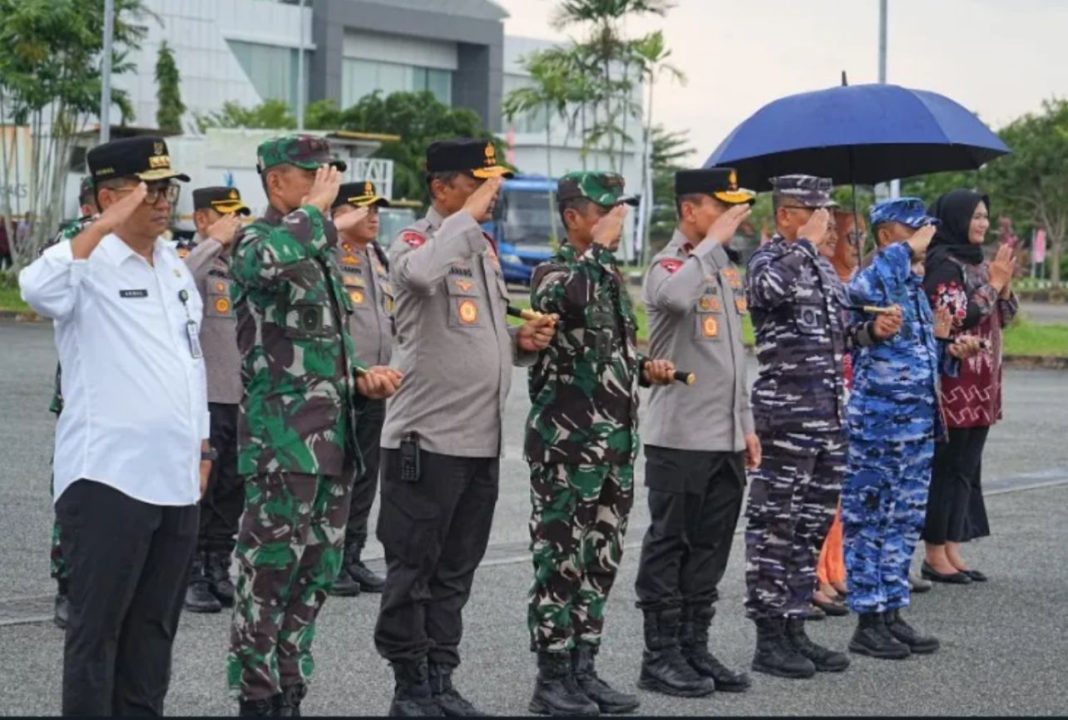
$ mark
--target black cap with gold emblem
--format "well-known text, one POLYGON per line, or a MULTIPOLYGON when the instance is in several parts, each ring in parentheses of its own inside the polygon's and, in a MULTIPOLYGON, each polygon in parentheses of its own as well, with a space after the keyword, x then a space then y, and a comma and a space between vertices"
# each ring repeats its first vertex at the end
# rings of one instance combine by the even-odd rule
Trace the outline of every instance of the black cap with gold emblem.
POLYGON ((675 192, 676 196, 695 194, 708 194, 727 204, 751 203, 755 201, 755 194, 751 191, 739 188, 736 171, 732 168, 707 168, 703 169, 677 171, 675 178, 675 192))
POLYGON ((370 206, 389 207, 391 203, 387 198, 379 196, 373 181, 359 181, 341 184, 336 198, 332 206, 335 208, 345 204, 360 208, 370 206))
POLYGON ((235 188, 222 186, 214 186, 194 189, 192 194, 194 210, 211 209, 223 214, 236 213, 243 215, 249 215, 251 210, 242 202, 239 191, 235 188))
POLYGON ((428 173, 443 172, 465 172, 481 179, 496 177, 512 177, 512 172, 498 163, 496 149, 491 141, 464 138, 434 142, 428 147, 426 168, 428 173))
POLYGON ((135 178, 148 182, 170 179, 175 179, 188 182, 190 177, 173 170, 166 143, 161 137, 149 136, 137 136, 108 142, 90 149, 87 155, 87 162, 92 179, 94 183, 120 178, 135 178))

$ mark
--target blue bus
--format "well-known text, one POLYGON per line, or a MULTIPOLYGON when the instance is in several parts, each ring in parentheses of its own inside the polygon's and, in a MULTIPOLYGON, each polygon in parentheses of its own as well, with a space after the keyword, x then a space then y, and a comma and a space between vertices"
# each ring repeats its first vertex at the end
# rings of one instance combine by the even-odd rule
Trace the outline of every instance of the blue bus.
POLYGON ((505 181, 494 208, 493 218, 481 226, 496 241, 505 282, 529 286, 534 267, 553 256, 553 251, 550 242, 552 225, 556 225, 558 241, 564 242, 564 235, 555 206, 550 207, 550 190, 555 191, 556 180, 541 176, 518 175, 505 181))

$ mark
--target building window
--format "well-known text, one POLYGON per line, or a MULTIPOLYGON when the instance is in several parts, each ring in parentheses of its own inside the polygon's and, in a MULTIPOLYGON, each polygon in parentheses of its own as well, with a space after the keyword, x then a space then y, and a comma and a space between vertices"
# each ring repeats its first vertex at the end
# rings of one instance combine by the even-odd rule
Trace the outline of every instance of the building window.
MULTIPOLYGON (((228 40, 231 50, 257 92, 263 100, 280 100, 286 102, 292 110, 296 110, 298 86, 297 82, 298 60, 296 48, 232 40, 228 40)), ((309 74, 310 54, 305 50, 305 85, 309 74)))
MULTIPOLYGON (((505 119, 506 123, 517 133, 545 133, 549 122, 547 109, 543 106, 515 116, 512 120, 505 119)), ((510 74, 505 74, 503 80, 503 92, 505 98, 514 90, 532 85, 530 78, 524 75, 510 74)))
POLYGON ((397 92, 410 92, 429 91, 443 104, 452 105, 452 71, 392 63, 350 58, 344 58, 341 99, 342 107, 350 107, 362 98, 379 90, 385 95, 397 92))

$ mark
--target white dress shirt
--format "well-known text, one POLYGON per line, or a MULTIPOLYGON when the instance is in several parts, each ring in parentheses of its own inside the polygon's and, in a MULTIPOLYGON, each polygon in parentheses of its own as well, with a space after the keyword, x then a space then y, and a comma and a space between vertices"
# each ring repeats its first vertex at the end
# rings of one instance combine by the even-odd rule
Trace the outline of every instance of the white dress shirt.
POLYGON ((54 457, 54 497, 56 501, 70 484, 82 478, 104 483, 139 501, 157 505, 185 506, 198 502, 201 441, 209 436, 204 360, 193 357, 186 326, 191 319, 199 330, 203 306, 190 271, 163 239, 156 239, 151 265, 114 234, 108 234, 85 260, 73 260, 70 241, 52 247, 19 274, 22 297, 39 314, 53 319, 62 373, 63 409, 57 424, 54 457))

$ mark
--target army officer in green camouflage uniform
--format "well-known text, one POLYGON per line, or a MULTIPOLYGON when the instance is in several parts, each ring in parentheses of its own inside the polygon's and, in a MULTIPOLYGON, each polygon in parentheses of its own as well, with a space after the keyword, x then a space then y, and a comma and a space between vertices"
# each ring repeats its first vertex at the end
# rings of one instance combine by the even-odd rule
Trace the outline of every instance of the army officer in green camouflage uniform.
POLYGON ((538 267, 532 279, 532 308, 560 316, 556 337, 530 370, 531 407, 524 451, 531 468, 531 544, 535 576, 531 591, 528 618, 532 647, 538 654, 538 677, 530 708, 531 712, 554 715, 589 715, 632 712, 639 706, 637 698, 614 690, 596 675, 594 661, 601 639, 606 601, 620 563, 628 515, 633 502, 633 463, 638 445, 638 383, 671 383, 675 367, 669 362, 647 360, 636 351, 636 318, 614 255, 619 242, 627 204, 634 204, 634 198, 623 194, 623 178, 610 173, 578 172, 566 175, 559 181, 558 202, 568 239, 554 258, 538 267))
POLYGON ((228 666, 229 685, 239 696, 241 715, 295 714, 314 666, 310 651, 318 612, 339 570, 352 481, 360 460, 355 438, 357 394, 380 399, 395 391, 401 375, 387 368, 366 368, 357 361, 346 325, 352 307, 333 255, 338 230, 326 215, 338 192, 343 163, 332 158, 325 139, 307 135, 292 135, 263 142, 258 149, 258 167, 270 206, 266 214, 245 228, 236 243, 231 267, 244 389, 238 420, 238 471, 245 480, 246 498, 235 550, 239 566, 228 666))

